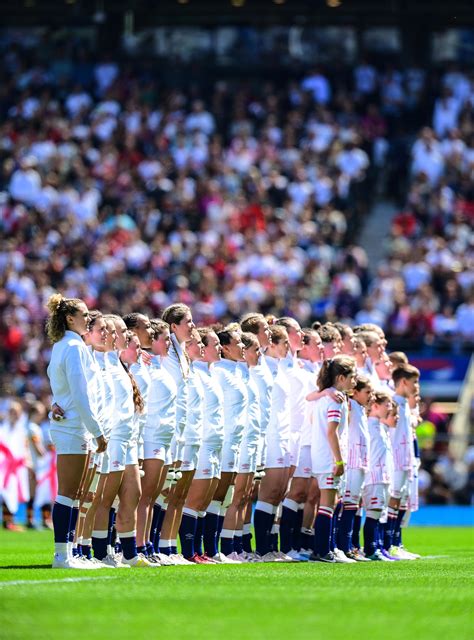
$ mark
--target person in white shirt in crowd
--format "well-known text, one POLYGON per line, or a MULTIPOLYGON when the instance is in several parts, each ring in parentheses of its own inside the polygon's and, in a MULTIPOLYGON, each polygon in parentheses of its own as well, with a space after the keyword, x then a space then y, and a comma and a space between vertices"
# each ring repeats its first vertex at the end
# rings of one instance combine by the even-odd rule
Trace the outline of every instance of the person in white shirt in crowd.
POLYGON ((136 540, 137 508, 141 492, 138 459, 139 416, 144 411, 144 403, 137 384, 129 369, 140 358, 140 347, 138 339, 130 333, 121 317, 109 314, 105 319, 113 321, 117 335, 116 350, 108 354, 111 375, 114 385, 114 422, 111 432, 106 467, 101 470, 107 475, 103 490, 101 503, 97 509, 92 537, 94 556, 109 566, 126 565, 138 568, 149 568, 155 566, 148 561, 145 556, 137 551, 136 540), (115 525, 122 549, 122 557, 118 563, 111 552, 109 533, 111 526, 111 514, 116 496, 119 500, 115 525))
MULTIPOLYGON (((30 454, 31 448, 27 415, 19 401, 7 401, 8 415, 0 418, 0 445, 7 448, 13 457, 12 466, 17 467, 16 472, 9 474, 4 472, 5 468, 2 463, 2 473, 0 489, 0 499, 2 503, 2 520, 3 528, 9 531, 24 531, 23 527, 14 523, 13 518, 18 509, 20 503, 31 498, 31 490, 33 482, 32 473, 32 458, 30 454)), ((33 521, 33 513, 28 513, 28 522, 33 521)), ((2 454, 2 462, 6 461, 2 454)), ((30 504, 28 501, 27 510, 30 504)))
POLYGON ((75 561, 72 556, 72 533, 75 529, 78 512, 78 504, 75 505, 73 521, 73 506, 79 498, 78 493, 83 476, 86 472, 89 446, 89 433, 96 441, 97 453, 102 453, 107 447, 107 441, 103 434, 103 426, 100 422, 95 399, 95 389, 91 389, 92 369, 91 355, 82 339, 88 330, 89 313, 86 305, 82 300, 65 298, 59 294, 54 294, 48 301, 49 315, 47 325, 48 336, 53 344, 48 372, 54 402, 62 408, 64 415, 51 424, 50 434, 57 451, 58 493, 53 510, 53 521, 55 541, 55 551, 52 568, 90 568, 86 564, 75 561))
POLYGON ((42 184, 40 175, 36 169, 37 163, 36 157, 29 155, 22 158, 19 163, 19 168, 13 174, 9 186, 9 191, 12 198, 20 202, 27 204, 33 204, 40 193, 42 184))
MULTIPOLYGON (((35 529, 34 518, 34 506, 38 466, 39 459, 45 454, 42 435, 41 424, 46 415, 46 410, 44 406, 41 402, 35 402, 32 407, 28 407, 28 419, 26 422, 26 427, 31 465, 28 469, 30 496, 27 506, 27 520, 26 527, 30 529, 35 529)), ((44 523, 44 511, 43 513, 43 525, 44 523)))
POLYGON ((304 91, 310 92, 315 103, 325 105, 331 101, 331 87, 329 81, 323 74, 320 68, 316 67, 315 66, 303 80, 301 83, 301 89, 304 91))
POLYGON ((148 396, 148 408, 143 435, 143 467, 144 475, 141 480, 142 493, 138 507, 137 526, 137 546, 146 546, 146 557, 153 557, 163 565, 172 564, 167 555, 159 553, 159 538, 165 513, 164 500, 157 500, 164 486, 171 459, 171 443, 175 432, 176 418, 176 403, 177 389, 175 381, 169 372, 163 367, 163 359, 167 357, 171 344, 169 325, 162 320, 152 320, 150 324, 154 335, 151 344, 151 357, 149 366, 150 386, 148 396))
POLYGON ((175 429, 171 445, 171 465, 168 475, 172 482, 179 482, 166 489, 167 494, 163 504, 166 508, 159 541, 159 552, 168 555, 177 556, 177 535, 183 506, 192 478, 192 473, 187 471, 183 481, 183 474, 178 470, 182 463, 185 445, 184 434, 187 419, 188 381, 190 373, 190 362, 185 349, 186 342, 190 341, 195 327, 190 309, 186 304, 176 303, 166 308, 162 314, 162 320, 166 322, 170 328, 171 345, 167 357, 163 359, 163 366, 174 380, 177 388, 175 429))
MULTIPOLYGON (((214 560, 225 563, 241 562, 230 557, 234 551, 234 534, 237 522, 237 512, 234 501, 234 486, 235 476, 238 471, 242 442, 247 421, 248 403, 248 395, 245 382, 238 364, 244 361, 245 348, 242 342, 240 333, 233 325, 229 328, 225 328, 217 333, 222 349, 222 359, 214 365, 214 371, 224 394, 224 434, 222 454, 222 469, 221 478, 213 499, 221 504, 220 518, 222 522, 222 529, 220 533, 220 552, 214 556, 214 560)), ((239 495, 243 489, 239 487, 239 495)))

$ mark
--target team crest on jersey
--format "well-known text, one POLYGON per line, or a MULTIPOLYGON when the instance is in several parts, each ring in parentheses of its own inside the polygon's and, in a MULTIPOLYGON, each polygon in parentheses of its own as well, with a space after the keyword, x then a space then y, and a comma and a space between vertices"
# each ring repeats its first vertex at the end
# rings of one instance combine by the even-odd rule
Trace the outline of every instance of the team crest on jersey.
POLYGON ((88 450, 88 446, 87 443, 83 443, 81 446, 81 449, 84 450, 88 450))

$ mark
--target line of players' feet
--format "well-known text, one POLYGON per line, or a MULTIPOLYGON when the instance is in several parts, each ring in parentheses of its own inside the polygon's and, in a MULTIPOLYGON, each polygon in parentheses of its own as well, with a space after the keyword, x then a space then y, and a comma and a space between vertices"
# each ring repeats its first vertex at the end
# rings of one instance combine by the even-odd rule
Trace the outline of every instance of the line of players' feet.
POLYGON ((146 556, 141 553, 131 559, 124 558, 122 554, 109 554, 102 561, 95 558, 90 559, 83 556, 66 557, 55 555, 51 568, 80 569, 85 570, 133 568, 157 568, 163 566, 190 565, 199 564, 227 564, 315 562, 347 564, 378 561, 385 562, 393 562, 403 560, 415 560, 421 557, 417 554, 412 553, 401 547, 392 547, 388 550, 377 550, 367 558, 362 551, 354 549, 346 553, 338 549, 331 551, 326 556, 320 556, 309 550, 291 551, 287 554, 273 551, 262 556, 257 553, 243 552, 239 554, 234 552, 228 556, 218 552, 214 557, 196 554, 191 558, 187 559, 181 554, 168 555, 160 553, 156 553, 146 556))

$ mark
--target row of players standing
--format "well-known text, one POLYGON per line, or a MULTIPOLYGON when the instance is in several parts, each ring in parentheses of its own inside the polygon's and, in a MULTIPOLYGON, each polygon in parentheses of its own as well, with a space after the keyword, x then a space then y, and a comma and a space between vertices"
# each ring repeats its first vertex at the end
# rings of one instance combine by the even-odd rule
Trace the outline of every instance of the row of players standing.
POLYGON ((416 401, 418 371, 403 363, 392 376, 383 335, 376 326, 364 327, 355 339, 349 326, 330 325, 302 330, 293 318, 269 319, 254 313, 224 328, 195 328, 190 308, 180 303, 167 308, 159 321, 137 313, 122 317, 88 311, 85 302, 56 295, 49 300, 48 334, 54 344, 48 369, 53 395, 51 436, 58 453, 58 495, 53 511, 55 550, 53 566, 66 568, 153 567, 171 564, 300 561, 348 562, 412 557, 392 540, 398 534, 410 475, 414 467, 412 430, 408 398, 416 401), (365 524, 365 555, 352 535, 364 488, 367 516, 365 524), (253 501, 256 552, 252 551, 251 526, 253 501), (390 424, 391 415, 393 450, 383 422, 390 424), (121 553, 114 552, 114 531, 118 537, 121 553), (182 553, 177 552, 179 534, 182 553))

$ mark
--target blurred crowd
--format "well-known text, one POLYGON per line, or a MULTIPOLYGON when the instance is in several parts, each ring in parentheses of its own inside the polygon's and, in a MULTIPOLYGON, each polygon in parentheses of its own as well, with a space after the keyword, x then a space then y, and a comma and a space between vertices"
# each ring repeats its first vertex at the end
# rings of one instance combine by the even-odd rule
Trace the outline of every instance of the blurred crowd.
POLYGON ((48 395, 44 374, 50 351, 44 337, 45 301, 54 290, 85 300, 90 308, 126 313, 138 309, 155 317, 169 303, 181 301, 192 306, 197 322, 227 321, 250 309, 298 318, 303 326, 316 318, 382 325, 390 337, 460 348, 474 340, 474 268, 472 218, 474 208, 473 77, 453 68, 433 78, 422 68, 378 69, 367 60, 337 77, 322 69, 309 69, 304 77, 279 84, 268 82, 220 81, 177 88, 161 84, 159 69, 130 60, 92 54, 83 47, 65 45, 53 50, 31 44, 4 46, 0 67, 0 348, 4 363, 2 378, 3 393, 48 395), (371 280, 367 256, 353 241, 376 195, 404 199, 403 211, 394 219, 385 259, 371 280))

